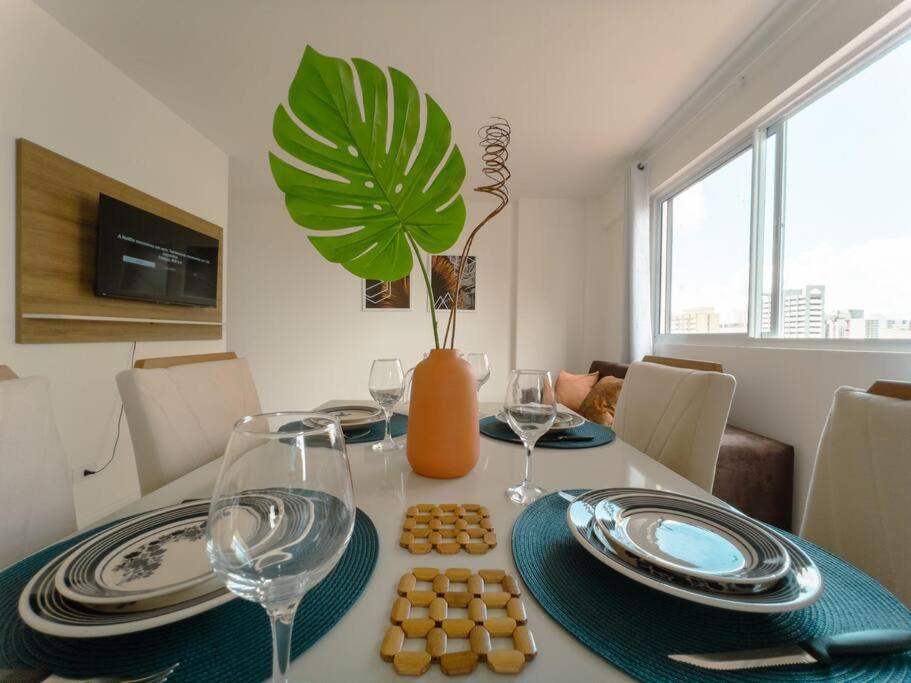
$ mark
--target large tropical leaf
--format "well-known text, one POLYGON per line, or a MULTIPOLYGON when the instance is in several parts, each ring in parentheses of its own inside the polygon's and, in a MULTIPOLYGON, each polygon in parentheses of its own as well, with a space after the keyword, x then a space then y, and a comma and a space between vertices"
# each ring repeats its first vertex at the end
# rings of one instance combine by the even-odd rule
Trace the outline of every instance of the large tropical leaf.
POLYGON ((355 92, 354 74, 346 61, 320 54, 308 45, 289 90, 288 105, 299 125, 282 104, 276 110, 272 127, 275 140, 284 151, 309 166, 332 174, 333 180, 288 163, 270 152, 270 164, 274 179, 286 197, 286 206, 293 220, 306 228, 327 233, 308 238, 325 259, 338 263, 362 278, 393 281, 410 273, 413 261, 411 240, 427 252, 438 253, 454 245, 465 223, 465 206, 459 191, 465 176, 465 165, 457 146, 450 153, 451 127, 448 118, 430 95, 425 95, 426 123, 419 147, 420 96, 413 82, 400 71, 389 68, 393 115, 390 123, 387 77, 376 65, 362 59, 352 59, 359 83, 364 115, 355 92), (391 140, 387 149, 387 131, 391 127, 391 140))

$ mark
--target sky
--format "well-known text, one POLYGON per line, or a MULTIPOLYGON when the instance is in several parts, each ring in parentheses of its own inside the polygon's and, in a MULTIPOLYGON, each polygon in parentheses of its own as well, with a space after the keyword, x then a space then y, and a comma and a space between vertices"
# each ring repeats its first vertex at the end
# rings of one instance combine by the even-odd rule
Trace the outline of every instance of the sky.
MULTIPOLYGON (((906 41, 860 73, 808 105, 788 120, 785 225, 785 288, 802 288, 807 285, 827 285, 826 311, 861 307, 869 315, 911 320, 911 115, 911 40, 906 41)), ((722 321, 745 317, 748 292, 751 151, 746 151, 717 172, 675 197, 672 287, 672 311, 711 305, 721 313, 722 321)))

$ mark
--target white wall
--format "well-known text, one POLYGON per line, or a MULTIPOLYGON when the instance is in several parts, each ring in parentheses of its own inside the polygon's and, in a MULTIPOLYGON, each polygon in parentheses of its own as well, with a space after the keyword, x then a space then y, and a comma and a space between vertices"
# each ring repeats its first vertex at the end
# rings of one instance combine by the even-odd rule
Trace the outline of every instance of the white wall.
POLYGON ((611 193, 587 199, 584 208, 584 222, 583 249, 585 265, 583 289, 583 318, 581 322, 583 340, 577 372, 585 371, 592 360, 619 360, 623 357, 625 346, 625 328, 624 319, 627 296, 626 271, 626 252, 627 246, 624 230, 624 189, 622 183, 613 183, 611 187, 611 193))
MULTIPOLYGON (((243 168, 232 162, 231 169, 229 260, 231 264, 232 293, 228 305, 228 347, 249 359, 265 409, 308 409, 330 399, 369 398, 367 382, 371 360, 382 356, 400 357, 407 368, 416 364, 433 343, 424 283, 417 266, 412 273, 412 311, 361 311, 361 281, 339 266, 325 261, 307 241, 307 232, 289 219, 279 190, 254 194, 252 188, 261 187, 243 168)), ((580 200, 520 200, 515 200, 477 235, 472 252, 478 257, 477 312, 460 312, 456 347, 464 351, 483 351, 489 354, 493 375, 481 391, 480 400, 500 401, 511 369, 516 365, 561 369, 575 366, 574 336, 567 326, 577 324, 578 308, 566 303, 579 298, 583 275, 577 259, 583 204, 580 200)), ((468 212, 465 235, 494 204, 467 196, 468 212)))
POLYGON ((516 367, 547 369, 557 372, 565 368, 578 372, 587 370, 587 361, 582 358, 584 335, 582 328, 586 261, 582 247, 585 228, 585 202, 571 199, 527 199, 518 200, 516 304, 516 367))
MULTIPOLYGON (((15 231, 15 138, 26 138, 224 227, 227 219, 227 159, 224 153, 28 0, 0 0, 0 251, 0 363, 9 365, 20 375, 45 375, 51 382, 56 417, 66 453, 74 472, 100 465, 110 456, 120 404, 113 376, 128 366, 130 343, 19 345, 14 343, 15 231)), ((115 461, 103 473, 74 482, 79 523, 84 525, 138 495, 130 438, 125 418, 115 461)), ((135 355, 142 357, 223 350, 224 341, 139 344, 135 355)))
MULTIPOLYGON (((652 192, 669 184, 711 156, 731 140, 741 137, 760 117, 799 90, 851 46, 874 24, 886 22, 899 0, 870 0, 863 2, 794 3, 801 9, 786 25, 772 27, 769 34, 754 42, 754 50, 739 53, 714 76, 712 85, 674 117, 637 158, 648 159, 652 192)), ((801 518, 819 437, 835 389, 843 384, 866 387, 877 378, 911 380, 911 353, 868 352, 657 343, 657 354, 719 361, 738 381, 730 422, 796 446, 795 495, 795 525, 801 518)), ((607 189, 612 205, 621 206, 623 180, 607 189)), ((606 310, 607 317, 621 314, 621 307, 606 310)))

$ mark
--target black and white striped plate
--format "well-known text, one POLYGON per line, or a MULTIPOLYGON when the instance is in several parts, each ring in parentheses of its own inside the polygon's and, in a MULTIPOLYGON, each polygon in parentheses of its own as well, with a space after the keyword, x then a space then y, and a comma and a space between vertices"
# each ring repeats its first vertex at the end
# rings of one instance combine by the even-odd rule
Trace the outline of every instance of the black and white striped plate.
MULTIPOLYGON (((554 422, 549 432, 557 432, 564 431, 578 427, 585 424, 585 419, 574 413, 558 410, 556 414, 554 422)), ((504 424, 508 424, 508 420, 506 416, 505 411, 501 409, 496 415, 496 419, 504 424)))
MULTIPOLYGON (((48 563, 30 580, 21 593, 18 606, 19 615, 27 625, 40 632, 55 636, 84 638, 113 636, 142 631, 173 623, 208 610, 230 601, 235 596, 216 580, 207 580, 183 591, 161 598, 120 605, 89 605, 65 598, 55 588, 55 577, 60 567, 77 552, 96 537, 91 537, 48 563)), ((208 500, 164 508, 130 520, 137 521, 189 507, 208 509, 208 500)))
MULTIPOLYGON (((693 501, 713 505, 697 499, 670 492, 630 488, 613 488, 592 491, 582 494, 567 506, 566 519, 570 531, 583 548, 597 559, 612 569, 642 584, 671 595, 700 604, 736 611, 759 613, 777 613, 793 611, 806 607, 820 598, 823 588, 823 578, 818 568, 809 556, 795 544, 782 535, 774 534, 789 556, 790 566, 786 575, 766 591, 744 594, 715 592, 705 588, 696 587, 679 575, 662 570, 649 563, 625 560, 605 539, 595 518, 595 508, 602 500, 621 494, 636 494, 648 493, 681 501, 693 501)), ((718 509, 727 512, 732 510, 717 504, 718 509)))
POLYGON ((729 585, 731 591, 752 592, 767 588, 786 575, 790 565, 790 558, 781 543, 766 529, 743 515, 727 511, 703 502, 671 498, 648 491, 635 494, 618 494, 602 500, 595 506, 595 517, 606 540, 621 554, 625 553, 672 572, 697 579, 729 585))
MULTIPOLYGON (((149 600, 185 590, 210 579, 213 575, 206 551, 205 527, 210 503, 206 500, 185 503, 127 520, 84 541, 64 559, 55 575, 55 587, 62 597, 77 602, 94 605, 117 605, 149 600)), ((262 539, 269 529, 268 517, 270 501, 261 496, 247 498, 243 507, 249 526, 249 539, 262 539)))

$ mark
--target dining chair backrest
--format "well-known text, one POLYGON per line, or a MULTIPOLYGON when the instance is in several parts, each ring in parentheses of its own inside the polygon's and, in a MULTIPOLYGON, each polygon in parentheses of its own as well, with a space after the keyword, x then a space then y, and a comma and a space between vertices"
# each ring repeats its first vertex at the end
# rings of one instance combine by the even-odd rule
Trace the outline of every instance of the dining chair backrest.
POLYGON ((700 370, 710 372, 723 372, 723 368, 721 364, 713 361, 708 361, 649 355, 644 355, 642 361, 680 368, 687 369, 700 370))
POLYGON ((0 365, 0 381, 11 379, 15 379, 19 377, 9 366, 5 365, 0 365))
POLYGON ((842 387, 837 390, 820 440, 800 532, 801 536, 843 557, 880 581, 911 607, 911 526, 908 522, 907 500, 911 485, 911 393, 906 400, 849 387, 842 387))
POLYGON ((4 509, 0 519, 0 569, 75 531, 76 523, 72 484, 69 466, 55 423, 48 380, 42 377, 19 378, 5 366, 0 366, 8 371, 0 382, 0 496, 4 509))
POLYGON ((708 491, 712 490, 718 453, 736 385, 734 377, 724 373, 680 368, 648 362, 635 362, 630 365, 618 402, 613 427, 618 437, 708 491))
POLYGON ((911 400, 911 382, 906 382, 886 380, 877 380, 868 388, 867 393, 905 400, 911 400))
POLYGON ((118 373, 117 380, 133 444, 140 489, 145 494, 222 455, 236 421, 244 416, 261 413, 259 398, 246 360, 235 356, 221 360, 211 360, 210 354, 204 354, 199 362, 187 361, 184 356, 179 363, 168 364, 161 359, 154 367, 140 367, 118 373))

